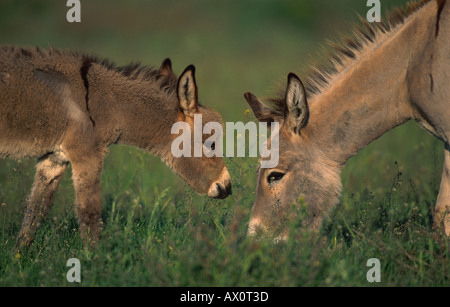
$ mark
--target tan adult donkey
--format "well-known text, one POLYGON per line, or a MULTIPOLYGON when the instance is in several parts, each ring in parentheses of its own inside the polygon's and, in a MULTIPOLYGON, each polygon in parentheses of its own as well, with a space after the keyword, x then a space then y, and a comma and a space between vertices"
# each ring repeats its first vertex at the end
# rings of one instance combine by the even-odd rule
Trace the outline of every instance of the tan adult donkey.
POLYGON ((230 192, 231 187, 229 174, 221 158, 189 157, 174 158, 171 153, 171 142, 177 135, 171 135, 171 125, 178 121, 185 121, 193 127, 193 114, 202 114, 204 124, 211 121, 222 122, 219 114, 199 104, 194 66, 187 67, 178 80, 173 73, 170 60, 165 60, 159 70, 137 65, 118 67, 90 56, 55 50, 47 50, 0 47, 0 156, 8 158, 25 158, 38 157, 37 170, 17 243, 18 247, 30 245, 40 222, 47 214, 52 205, 55 193, 68 163, 72 163, 72 176, 76 194, 76 212, 84 242, 94 245, 98 240, 101 223, 100 177, 104 159, 110 144, 125 144, 134 145, 158 156, 198 193, 224 199, 230 192))
POLYGON ((413 118, 428 131, 445 143, 445 161, 440 190, 435 211, 434 222, 437 227, 444 225, 446 234, 450 235, 450 26, 450 2, 445 0, 426 0, 409 4, 407 8, 394 11, 384 22, 371 24, 363 20, 364 26, 356 29, 351 38, 345 38, 343 44, 334 45, 335 52, 328 67, 315 68, 306 80, 305 87, 296 75, 289 74, 287 89, 281 98, 272 100, 272 108, 266 107, 252 94, 246 92, 245 96, 259 121, 280 121, 279 144, 279 164, 275 169, 259 169, 256 195, 249 226, 249 234, 253 234, 259 230, 270 232, 278 238, 285 238, 287 234, 286 222, 292 215, 291 205, 297 203, 300 196, 304 199, 308 212, 303 224, 315 229, 320 228, 323 218, 338 201, 341 189, 340 173, 343 166, 350 157, 391 129, 413 118))

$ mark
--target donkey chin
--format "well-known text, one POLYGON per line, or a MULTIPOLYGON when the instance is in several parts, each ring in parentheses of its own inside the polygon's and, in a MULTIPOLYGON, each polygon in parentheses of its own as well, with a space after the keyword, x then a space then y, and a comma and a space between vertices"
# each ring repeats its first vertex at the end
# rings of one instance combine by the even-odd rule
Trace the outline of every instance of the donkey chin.
POLYGON ((230 176, 226 167, 224 167, 218 179, 212 183, 208 191, 207 195, 212 198, 225 199, 227 196, 231 194, 231 181, 230 176))
POLYGON ((277 234, 275 234, 269 231, 267 227, 262 223, 260 218, 256 217, 250 219, 247 234, 248 237, 256 238, 257 239, 266 238, 270 238, 274 244, 282 243, 287 241, 288 237, 287 231, 282 232, 277 234))

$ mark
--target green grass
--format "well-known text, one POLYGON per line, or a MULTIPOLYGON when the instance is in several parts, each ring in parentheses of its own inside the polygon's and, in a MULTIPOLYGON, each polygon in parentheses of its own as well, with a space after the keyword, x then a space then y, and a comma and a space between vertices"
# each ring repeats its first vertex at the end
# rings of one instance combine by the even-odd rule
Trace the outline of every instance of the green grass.
MULTIPOLYGON (((448 241, 432 230, 432 211, 438 191, 442 166, 443 146, 412 122, 390 132, 366 148, 348 162, 342 174, 344 189, 340 203, 328 218, 319 233, 311 233, 292 224, 292 234, 286 244, 276 245, 268 241, 253 242, 245 236, 254 195, 256 159, 224 159, 232 177, 233 195, 221 202, 196 195, 158 159, 132 147, 112 146, 102 176, 103 230, 99 247, 93 251, 83 249, 73 208, 74 197, 70 166, 65 174, 49 217, 42 224, 30 249, 17 256, 12 250, 22 221, 25 203, 34 175, 34 160, 0 161, 0 286, 313 286, 449 286, 448 241), (66 282, 67 260, 73 257, 80 258, 82 281, 79 285, 66 282), (381 284, 371 284, 366 281, 367 261, 370 257, 381 260, 381 284)), ((141 2, 95 1, 83 2, 81 24, 68 24, 65 20, 66 7, 51 1, 35 1, 30 4, 7 0, 0 4, 0 44, 53 46, 95 53, 121 64, 137 60, 158 66, 163 59, 170 56, 178 73, 191 62, 197 66, 197 76, 201 101, 222 113, 226 122, 244 120, 247 106, 241 94, 249 90, 260 96, 271 96, 276 82, 284 82, 287 72, 296 71, 301 75, 304 67, 326 39, 332 39, 349 28, 347 21, 356 19, 356 13, 365 14, 365 1, 222 1, 155 1, 141 2)), ((382 5, 384 10, 407 1, 396 0, 382 5)))
POLYGON ((270 242, 254 242, 244 236, 253 195, 240 181, 239 172, 252 172, 251 162, 238 165, 229 164, 234 180, 234 195, 226 202, 199 197, 187 188, 183 193, 171 194, 171 187, 151 193, 131 187, 123 192, 104 194, 104 229, 100 245, 93 251, 84 250, 79 236, 76 220, 70 203, 59 203, 37 233, 35 244, 28 251, 18 256, 11 251, 22 215, 22 211, 2 207, 2 227, 2 247, 0 253, 1 285, 51 286, 70 285, 65 279, 67 268, 64 263, 73 256, 81 260, 82 286, 317 286, 370 286, 366 279, 366 263, 369 258, 379 258, 382 266, 382 286, 448 286, 448 240, 431 231, 431 201, 424 199, 415 185, 398 173, 394 175, 386 192, 378 194, 365 190, 338 205, 326 222, 320 233, 311 233, 293 226, 291 238, 286 244, 274 245, 270 242))

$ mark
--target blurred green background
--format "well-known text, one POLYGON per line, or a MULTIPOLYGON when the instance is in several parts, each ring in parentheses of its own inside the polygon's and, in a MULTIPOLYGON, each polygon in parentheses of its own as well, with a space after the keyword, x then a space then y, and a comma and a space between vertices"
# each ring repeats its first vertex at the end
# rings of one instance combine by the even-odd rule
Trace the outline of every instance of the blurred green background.
MULTIPOLYGON (((302 74, 327 40, 336 40, 340 33, 348 33, 352 22, 358 22, 357 14, 365 16, 368 9, 364 0, 300 0, 271 1, 267 0, 191 1, 101 1, 97 0, 81 1, 81 23, 69 23, 66 19, 66 1, 24 1, 0 0, 0 44, 49 47, 75 50, 108 58, 120 66, 137 60, 147 65, 158 66, 164 58, 171 57, 176 72, 180 73, 189 64, 195 64, 201 102, 217 110, 222 114, 225 121, 243 121, 243 112, 248 108, 243 97, 244 91, 251 91, 261 97, 271 97, 280 84, 284 85, 287 74, 292 71, 302 74)), ((384 188, 382 177, 391 173, 395 160, 415 182, 422 182, 425 175, 436 170, 421 162, 431 159, 441 159, 441 150, 433 147, 440 146, 413 123, 390 134, 369 149, 363 159, 356 158, 346 168, 343 179, 347 190, 355 192, 365 187, 373 189, 384 188)), ((406 4, 406 0, 381 1, 383 13, 393 7, 406 4)), ((163 167, 157 167, 158 171, 170 177, 175 176, 163 167)), ((440 168, 438 160, 433 167, 440 168)), ((433 184, 440 179, 432 177, 433 184)))
MULTIPOLYGON (((340 34, 350 31, 352 22, 358 23, 358 15, 365 16, 368 9, 365 0, 242 0, 153 1, 81 0, 81 23, 68 23, 66 1, 37 0, 33 1, 0 0, 0 45, 53 47, 98 55, 121 65, 137 61, 156 67, 167 57, 171 57, 175 72, 179 74, 189 64, 196 65, 200 102, 219 111, 225 121, 249 121, 244 112, 248 107, 242 94, 249 90, 261 98, 275 96, 279 87, 284 85, 288 72, 296 72, 301 78, 311 61, 326 61, 317 54, 328 40, 336 40, 340 34)), ((439 187, 444 146, 419 128, 416 123, 411 122, 392 131, 373 143, 348 162, 342 174, 344 187, 342 202, 344 209, 355 204, 355 200, 368 191, 378 200, 383 199, 401 171, 403 184, 414 190, 417 203, 433 206, 439 187)), ((157 205, 170 194, 169 213, 176 215, 180 202, 191 207, 189 198, 198 199, 159 159, 134 148, 125 146, 112 146, 102 176, 102 197, 107 215, 113 217, 115 206, 134 207, 141 204, 151 209, 151 217, 157 205)), ((34 160, 0 160, 0 220, 4 247, 10 248, 20 226, 26 198, 30 190, 34 174, 34 160)), ((256 159, 225 158, 232 176, 235 193, 224 201, 215 204, 211 216, 221 216, 218 222, 213 218, 219 231, 231 225, 227 215, 238 205, 242 213, 240 231, 244 233, 254 195, 256 159)), ((68 170, 61 185, 50 218, 63 219, 67 212, 73 216, 73 188, 68 170)), ((382 14, 394 7, 407 4, 407 0, 382 0, 382 14)), ((11 276, 8 272, 18 270, 11 260, 2 260, 9 265, 4 276, 11 276)), ((42 280, 37 272, 31 284, 39 284, 42 280)), ((163 252, 173 251, 171 244, 163 252)), ((183 223, 173 218, 177 227, 183 223)), ((110 233, 114 224, 105 233, 110 233)))

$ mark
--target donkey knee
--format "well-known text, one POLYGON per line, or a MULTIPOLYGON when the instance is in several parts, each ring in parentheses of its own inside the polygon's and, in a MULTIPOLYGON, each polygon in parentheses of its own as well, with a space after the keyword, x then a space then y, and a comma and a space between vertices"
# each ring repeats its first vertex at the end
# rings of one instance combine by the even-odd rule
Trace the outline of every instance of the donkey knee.
POLYGON ((28 247, 33 241, 35 233, 38 228, 41 221, 48 213, 53 203, 55 194, 68 163, 60 153, 53 153, 38 160, 35 177, 31 192, 27 199, 27 206, 22 226, 17 239, 16 247, 28 247))

